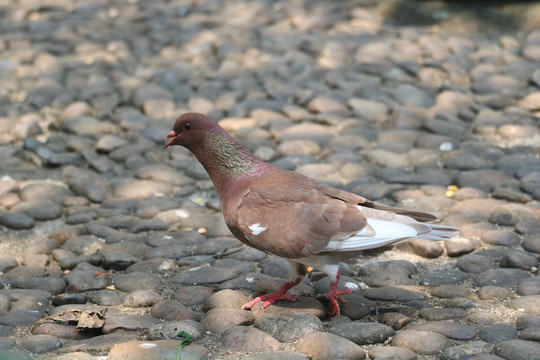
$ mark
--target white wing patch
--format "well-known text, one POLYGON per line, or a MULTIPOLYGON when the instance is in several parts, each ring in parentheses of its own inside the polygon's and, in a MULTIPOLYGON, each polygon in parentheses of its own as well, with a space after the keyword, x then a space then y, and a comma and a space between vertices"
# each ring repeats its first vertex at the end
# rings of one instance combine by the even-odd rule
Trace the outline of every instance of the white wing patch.
POLYGON ((415 237, 419 235, 415 228, 404 223, 393 221, 388 221, 371 218, 367 218, 367 226, 363 229, 349 238, 331 241, 328 245, 327 249, 336 251, 342 251, 365 250, 376 248, 394 243, 396 243, 408 238, 415 237), (365 229, 369 226, 373 231, 368 232, 374 235, 367 235, 368 231, 365 229))
POLYGON ((260 222, 249 226, 247 227, 251 230, 253 235, 258 235, 267 230, 267 227, 261 226, 260 222))

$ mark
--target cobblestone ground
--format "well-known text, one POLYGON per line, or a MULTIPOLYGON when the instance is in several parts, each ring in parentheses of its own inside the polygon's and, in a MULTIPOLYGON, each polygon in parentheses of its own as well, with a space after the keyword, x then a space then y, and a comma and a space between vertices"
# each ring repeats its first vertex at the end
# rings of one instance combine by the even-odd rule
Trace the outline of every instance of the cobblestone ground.
POLYGON ((177 334, 183 330, 195 341, 181 349, 181 359, 369 359, 522 360, 540 359, 540 279, 537 272, 540 249, 540 7, 537 3, 404 1, 273 1, 0 0, 0 296, 0 359, 175 359, 182 340, 177 334), (264 160, 387 204, 430 212, 462 230, 460 236, 444 243, 412 242, 377 256, 359 258, 342 265, 342 285, 353 289, 337 318, 328 318, 328 279, 315 270, 293 292, 300 300, 244 310, 240 306, 255 295, 277 288, 288 276, 287 262, 243 246, 227 231, 211 181, 190 153, 178 147, 162 150, 160 144, 177 116, 187 111, 207 113, 264 160))

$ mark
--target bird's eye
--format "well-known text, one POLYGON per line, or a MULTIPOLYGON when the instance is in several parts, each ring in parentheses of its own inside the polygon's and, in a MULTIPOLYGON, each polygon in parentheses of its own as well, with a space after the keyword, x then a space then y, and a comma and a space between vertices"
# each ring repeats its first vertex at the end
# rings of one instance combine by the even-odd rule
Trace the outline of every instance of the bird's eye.
POLYGON ((190 131, 191 129, 191 124, 189 123, 185 123, 183 126, 183 130, 186 131, 190 131))

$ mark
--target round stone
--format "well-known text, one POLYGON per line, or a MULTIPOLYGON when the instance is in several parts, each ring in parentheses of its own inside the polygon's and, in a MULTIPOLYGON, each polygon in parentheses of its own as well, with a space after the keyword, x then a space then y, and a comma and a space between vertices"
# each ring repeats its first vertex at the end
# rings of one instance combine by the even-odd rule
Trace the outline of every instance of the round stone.
POLYGON ((34 227, 35 223, 34 219, 30 216, 24 213, 7 212, 0 215, 0 224, 11 229, 17 230, 26 229, 30 229, 34 227))
POLYGON ((364 360, 366 357, 364 350, 358 345, 349 340, 336 335, 324 332, 315 332, 306 335, 296 342, 296 350, 306 355, 311 359, 316 359, 320 360, 325 359, 353 359, 364 360))
POLYGON ((330 328, 329 332, 347 339, 359 345, 379 343, 383 343, 390 337, 395 335, 395 331, 390 327, 386 325, 377 323, 363 323, 353 322, 351 323, 340 324, 330 328))
POLYGON ((258 316, 254 323, 255 327, 269 334, 281 342, 288 343, 294 342, 309 333, 324 331, 324 327, 319 318, 311 314, 305 313, 297 313, 287 314, 271 313, 258 316))
POLYGON ((452 346, 452 342, 444 336, 434 332, 419 331, 413 330, 405 330, 397 333, 392 342, 392 346, 402 347, 406 348, 420 355, 436 355, 448 347, 452 346))

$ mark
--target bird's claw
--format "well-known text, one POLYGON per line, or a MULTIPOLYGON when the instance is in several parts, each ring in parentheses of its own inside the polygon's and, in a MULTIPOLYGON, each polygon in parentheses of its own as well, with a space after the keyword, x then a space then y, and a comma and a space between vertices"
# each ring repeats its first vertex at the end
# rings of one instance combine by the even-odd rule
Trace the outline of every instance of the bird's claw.
POLYGON ((345 302, 345 301, 341 295, 343 294, 347 294, 352 293, 352 289, 334 290, 332 289, 329 293, 330 308, 329 316, 333 317, 334 316, 339 316, 340 314, 340 308, 338 302, 338 301, 342 303, 345 302))
POLYGON ((247 309, 252 307, 257 303, 263 301, 262 307, 265 308, 277 301, 279 300, 283 300, 296 301, 296 297, 292 296, 290 296, 278 293, 279 292, 276 292, 260 296, 255 298, 242 306, 242 309, 247 309))

